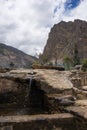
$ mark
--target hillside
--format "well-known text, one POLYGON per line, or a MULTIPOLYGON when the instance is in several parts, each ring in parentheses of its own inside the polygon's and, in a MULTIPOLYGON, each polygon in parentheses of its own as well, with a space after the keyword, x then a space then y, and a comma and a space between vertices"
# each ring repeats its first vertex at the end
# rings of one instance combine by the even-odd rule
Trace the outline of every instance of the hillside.
POLYGON ((80 20, 76 20, 73 22, 65 22, 63 21, 59 23, 54 25, 51 30, 48 37, 47 43, 44 49, 43 55, 43 59, 46 59, 48 61, 55 61, 55 59, 58 63, 62 63, 62 61, 64 57, 65 56, 69 56, 72 60, 75 54, 75 49, 76 49, 78 54, 77 54, 79 58, 80 62, 81 61, 85 58, 87 58, 87 22, 85 21, 80 20))
POLYGON ((0 43, 0 67, 6 67, 4 68, 13 67, 19 68, 22 67, 30 67, 32 64, 33 63, 37 60, 35 57, 28 55, 21 51, 13 47, 5 45, 5 44, 0 43))

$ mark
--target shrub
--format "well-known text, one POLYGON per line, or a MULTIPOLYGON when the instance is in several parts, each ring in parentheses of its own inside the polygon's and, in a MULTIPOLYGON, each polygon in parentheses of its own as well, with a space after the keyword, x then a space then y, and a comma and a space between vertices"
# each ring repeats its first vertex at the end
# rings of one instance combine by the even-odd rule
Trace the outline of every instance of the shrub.
POLYGON ((64 56, 63 61, 64 65, 66 70, 70 70, 71 66, 71 58, 68 56, 64 56))
POLYGON ((82 62, 82 69, 83 71, 87 71, 87 59, 84 59, 82 62))

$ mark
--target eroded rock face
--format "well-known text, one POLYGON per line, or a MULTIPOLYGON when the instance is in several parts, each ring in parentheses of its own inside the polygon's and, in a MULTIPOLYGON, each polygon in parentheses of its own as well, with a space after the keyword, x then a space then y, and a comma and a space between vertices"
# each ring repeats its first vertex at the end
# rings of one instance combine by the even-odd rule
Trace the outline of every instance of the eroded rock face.
POLYGON ((86 54, 87 50, 87 22, 79 20, 75 20, 74 22, 65 22, 63 21, 55 25, 54 25, 49 34, 49 36, 47 42, 47 43, 44 49, 43 56, 44 57, 48 59, 48 61, 57 60, 60 62, 61 62, 61 61, 65 55, 67 55, 71 57, 72 58, 74 54, 74 50, 75 44, 76 44, 78 52, 78 57, 79 55, 80 60, 84 58, 87 58, 87 52, 86 54))

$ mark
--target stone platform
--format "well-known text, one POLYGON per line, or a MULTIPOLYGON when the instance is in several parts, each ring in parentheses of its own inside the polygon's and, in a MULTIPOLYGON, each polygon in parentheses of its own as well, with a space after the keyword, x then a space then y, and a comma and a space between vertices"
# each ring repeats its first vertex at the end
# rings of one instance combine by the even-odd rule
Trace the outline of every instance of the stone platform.
POLYGON ((46 115, 48 114, 43 115, 39 115, 27 116, 29 115, 21 116, 4 116, 6 117, 2 116, 0 118, 0 130, 8 130, 5 128, 8 128, 10 130, 25 130, 23 129, 30 130, 28 129, 35 130, 73 130, 74 127, 75 129, 74 118, 71 114, 62 113, 64 114, 58 114, 46 115))

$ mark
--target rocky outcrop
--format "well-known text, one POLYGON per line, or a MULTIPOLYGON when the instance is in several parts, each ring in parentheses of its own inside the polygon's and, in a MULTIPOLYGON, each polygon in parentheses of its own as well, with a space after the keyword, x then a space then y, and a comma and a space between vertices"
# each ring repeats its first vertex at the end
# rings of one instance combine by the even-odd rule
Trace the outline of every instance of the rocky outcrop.
POLYGON ((87 91, 85 94, 80 92, 84 92, 83 88, 87 89, 86 88, 86 72, 77 72, 79 71, 72 72, 68 71, 48 70, 44 69, 44 70, 37 69, 33 70, 26 69, 21 69, 19 70, 12 70, 9 72, 4 73, 0 73, 0 116, 1 114, 0 121, 0 129, 11 129, 15 130, 22 129, 26 128, 26 130, 30 128, 31 129, 46 129, 46 130, 50 129, 55 130, 55 129, 62 130, 66 129, 67 130, 71 130, 75 128, 77 130, 86 130, 87 126, 87 111, 86 113, 87 105, 87 101, 86 96, 87 98, 87 91), (85 100, 79 98, 79 94, 83 95, 85 100), (80 77, 80 84, 78 84, 79 80, 78 80, 80 77), (37 114, 35 115, 29 115, 31 114, 37 114), (83 78, 85 79, 83 83, 83 78), (84 85, 82 88, 82 84, 84 85), (27 116, 24 114, 28 114, 27 116))
POLYGON ((0 68, 18 68, 22 67, 29 68, 32 64, 33 63, 37 60, 35 57, 28 55, 21 51, 17 49, 10 46, 8 46, 4 44, 0 43, 0 68))
POLYGON ((73 59, 75 51, 75 48, 77 52, 78 50, 78 58, 81 60, 85 58, 87 58, 87 23, 86 21, 76 20, 73 22, 65 22, 63 21, 59 23, 54 25, 51 30, 48 37, 47 43, 44 49, 43 55, 43 59, 45 59, 45 61, 55 61, 53 62, 58 61, 56 62, 61 63, 63 58, 65 57, 63 56, 68 56, 72 58, 73 59))

